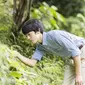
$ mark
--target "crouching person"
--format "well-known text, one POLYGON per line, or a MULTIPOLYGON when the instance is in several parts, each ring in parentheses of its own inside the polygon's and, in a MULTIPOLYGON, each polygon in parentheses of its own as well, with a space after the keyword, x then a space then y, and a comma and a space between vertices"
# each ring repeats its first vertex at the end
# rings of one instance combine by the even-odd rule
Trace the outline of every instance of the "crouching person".
POLYGON ((84 74, 85 70, 85 42, 84 38, 80 37, 77 36, 62 30, 52 30, 48 32, 44 32, 43 29, 44 29, 43 25, 40 20, 35 19, 31 19, 24 23, 23 27, 22 25, 22 30, 23 34, 27 37, 27 39, 32 41, 33 44, 37 44, 36 50, 35 50, 34 54, 33 54, 31 59, 25 57, 21 55, 17 57, 22 61, 22 62, 30 66, 36 66, 34 65, 38 62, 36 61, 40 61, 43 56, 44 55, 46 50, 47 50, 51 53, 55 54, 55 55, 63 57, 63 60, 66 56, 68 57, 72 57, 70 58, 72 62, 71 66, 70 64, 66 65, 65 73, 64 78, 63 84, 61 85, 85 85, 85 72, 84 74))

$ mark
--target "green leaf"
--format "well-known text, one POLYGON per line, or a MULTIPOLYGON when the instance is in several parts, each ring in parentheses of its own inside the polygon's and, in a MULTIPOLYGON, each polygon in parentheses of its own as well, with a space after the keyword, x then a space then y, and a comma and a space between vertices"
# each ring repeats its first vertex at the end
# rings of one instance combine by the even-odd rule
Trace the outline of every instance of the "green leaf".
POLYGON ((12 71, 14 72, 10 72, 9 76, 10 74, 11 76, 20 78, 22 75, 16 71, 12 71))
POLYGON ((56 26, 57 22, 56 24, 56 20, 51 18, 50 21, 50 23, 54 26, 56 26))
POLYGON ((10 66, 17 67, 19 66, 19 62, 12 60, 8 60, 10 65, 10 66))
POLYGON ((56 6, 52 5, 51 8, 55 10, 59 10, 58 9, 56 6))

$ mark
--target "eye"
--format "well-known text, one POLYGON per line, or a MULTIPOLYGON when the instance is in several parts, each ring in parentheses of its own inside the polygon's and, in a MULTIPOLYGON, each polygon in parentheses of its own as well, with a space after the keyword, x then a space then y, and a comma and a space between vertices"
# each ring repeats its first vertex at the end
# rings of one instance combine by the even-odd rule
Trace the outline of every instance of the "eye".
POLYGON ((27 34, 24 36, 28 37, 30 35, 27 34))
POLYGON ((26 37, 30 36, 30 34, 26 34, 26 37))
POLYGON ((30 36, 30 34, 27 35, 30 36))

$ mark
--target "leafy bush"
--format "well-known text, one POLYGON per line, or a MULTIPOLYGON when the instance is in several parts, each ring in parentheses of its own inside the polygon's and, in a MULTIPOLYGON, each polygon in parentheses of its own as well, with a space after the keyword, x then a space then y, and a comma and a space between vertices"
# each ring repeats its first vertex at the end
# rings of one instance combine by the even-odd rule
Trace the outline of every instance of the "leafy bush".
POLYGON ((68 27, 67 25, 67 30, 72 33, 82 37, 85 37, 85 16, 79 13, 79 15, 78 13, 76 17, 72 17, 72 16, 68 18, 67 19, 68 27))
POLYGON ((8 30, 11 26, 13 21, 12 18, 12 1, 11 0, 5 1, 7 0, 0 0, 0 31, 4 30, 2 31, 8 30))
POLYGON ((63 17, 65 16, 63 16, 59 13, 56 11, 58 10, 57 7, 53 6, 54 5, 50 6, 46 3, 44 2, 38 7, 40 8, 33 8, 31 12, 31 18, 35 18, 40 19, 43 23, 46 31, 56 29, 64 29, 63 25, 64 27, 66 24, 66 19, 63 17))
POLYGON ((35 6, 37 2, 38 5, 38 3, 45 2, 51 6, 51 5, 55 5, 58 9, 58 12, 66 17, 75 16, 79 13, 85 14, 85 9, 84 11, 85 5, 85 0, 62 0, 64 1, 60 0, 48 0, 50 1, 46 0, 36 0, 35 3, 36 1, 35 6))
POLYGON ((43 62, 42 60, 40 64, 39 62, 33 69, 33 67, 29 67, 20 62, 16 57, 17 56, 20 54, 18 52, 13 50, 11 46, 10 50, 9 47, 5 45, 0 43, 0 85, 61 85, 61 82, 63 78, 62 75, 63 69, 62 71, 63 63, 62 61, 56 61, 56 59, 54 56, 53 60, 49 59, 45 57, 43 62))

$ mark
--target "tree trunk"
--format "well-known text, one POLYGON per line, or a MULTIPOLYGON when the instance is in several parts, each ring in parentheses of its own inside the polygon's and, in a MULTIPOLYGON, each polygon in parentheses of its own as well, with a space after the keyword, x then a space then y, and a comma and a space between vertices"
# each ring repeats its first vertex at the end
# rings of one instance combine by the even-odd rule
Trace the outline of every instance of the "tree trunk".
POLYGON ((13 9, 13 20, 14 22, 12 27, 12 31, 15 36, 17 36, 17 35, 20 31, 22 26, 30 17, 30 11, 33 0, 13 0, 14 4, 13 9), (25 15, 25 16, 24 17, 24 15, 25 15))

